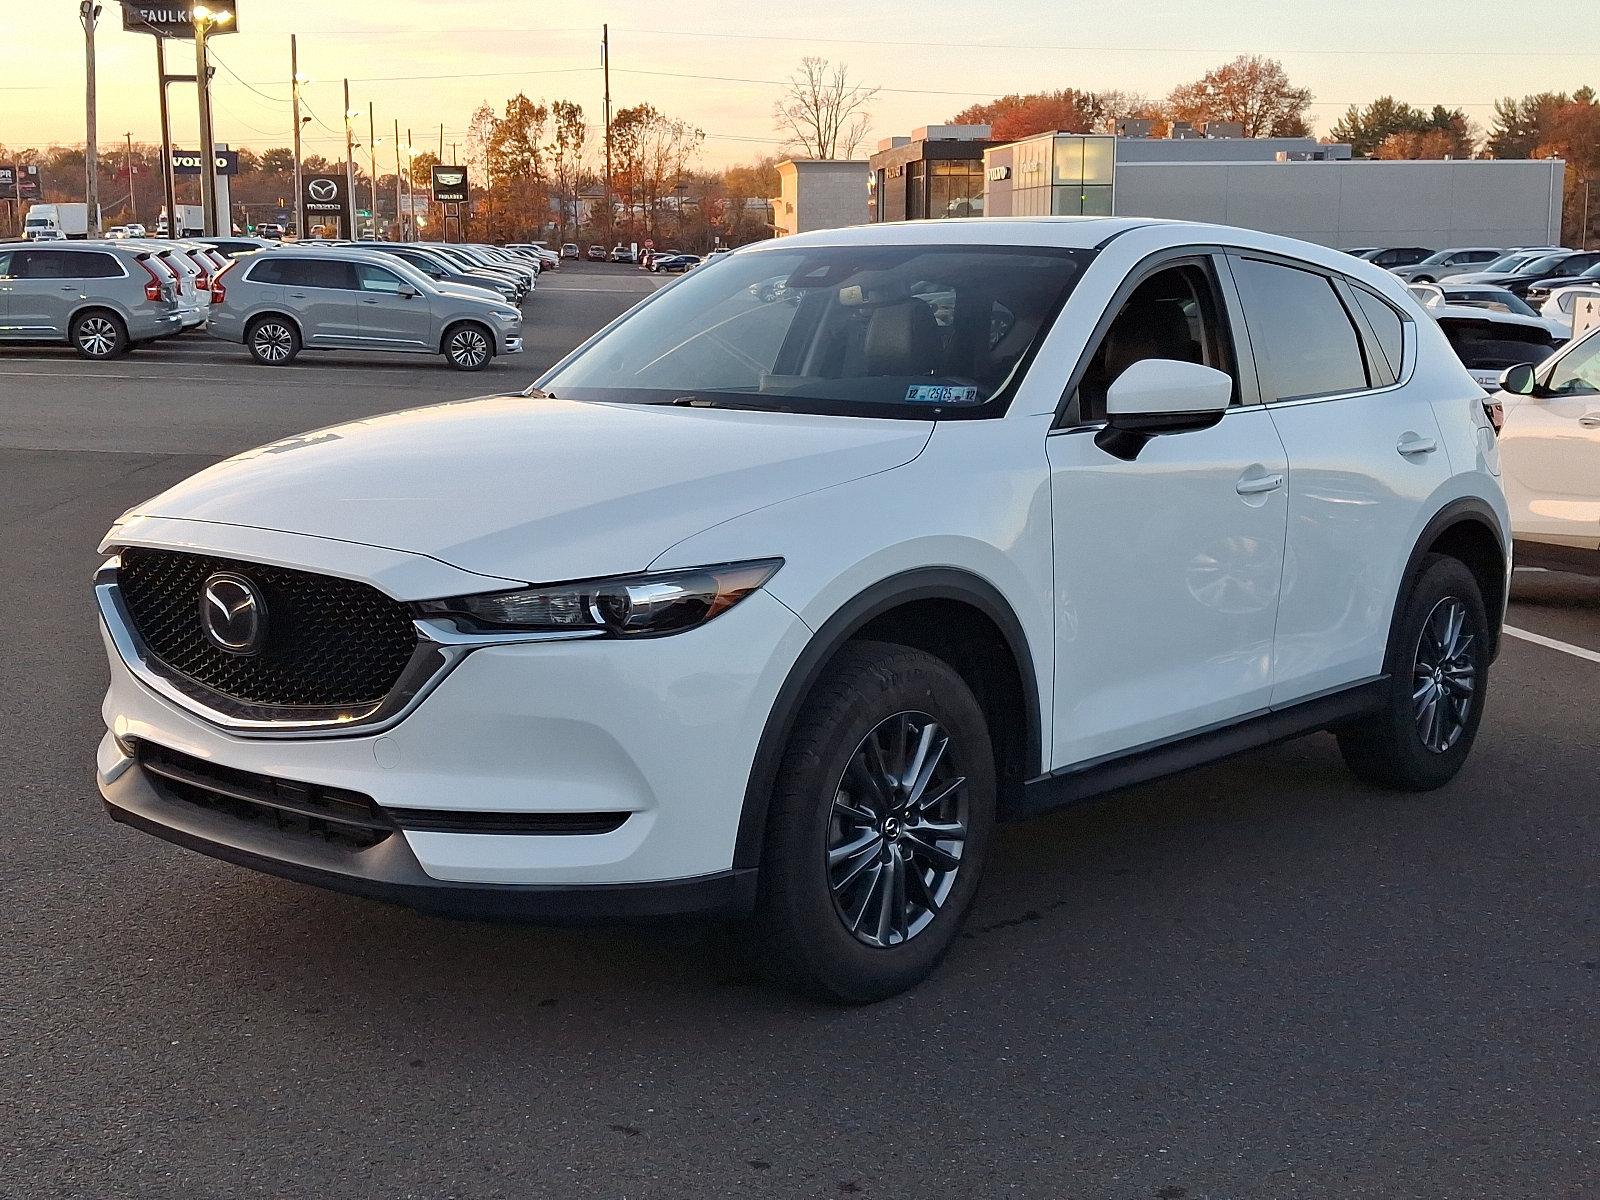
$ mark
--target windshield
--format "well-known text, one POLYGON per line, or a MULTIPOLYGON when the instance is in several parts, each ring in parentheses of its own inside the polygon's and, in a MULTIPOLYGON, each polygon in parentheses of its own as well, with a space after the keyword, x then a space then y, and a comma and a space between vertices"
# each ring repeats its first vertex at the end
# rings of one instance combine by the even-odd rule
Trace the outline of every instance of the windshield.
POLYGON ((1519 273, 1526 274, 1537 274, 1549 272, 1555 270, 1569 255, 1564 253, 1543 256, 1525 264, 1518 269, 1519 273))
POLYGON ((1535 256, 1523 253, 1515 253, 1503 256, 1483 266, 1482 270, 1486 272, 1512 272, 1535 256))
POLYGON ((1512 293, 1502 288, 1469 290, 1447 293, 1447 302, 1458 305, 1481 307, 1528 316, 1538 315, 1530 306, 1512 293))
POLYGON ((666 289, 538 383, 541 390, 564 398, 751 407, 773 410, 902 417, 991 416, 1002 413, 1023 366, 1093 256, 1093 251, 1027 247, 875 245, 768 251, 728 256, 666 289))

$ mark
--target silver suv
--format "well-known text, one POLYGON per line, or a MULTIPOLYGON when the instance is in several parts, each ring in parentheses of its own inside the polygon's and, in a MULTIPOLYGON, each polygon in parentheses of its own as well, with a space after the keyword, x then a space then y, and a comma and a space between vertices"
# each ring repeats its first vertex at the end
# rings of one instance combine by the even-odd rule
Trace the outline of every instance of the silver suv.
POLYGON ((112 359, 150 340, 172 336, 182 328, 178 280, 150 251, 114 243, 88 245, 53 242, 47 246, 33 243, 0 245, 0 340, 67 342, 87 359, 112 359))
POLYGON ((378 252, 347 249, 285 249, 267 250, 235 260, 213 280, 208 332, 213 337, 246 345, 258 364, 276 366, 291 362, 303 349, 356 350, 443 354, 452 367, 466 371, 482 370, 495 355, 522 352, 522 315, 517 309, 484 291, 437 284, 406 263, 378 252))

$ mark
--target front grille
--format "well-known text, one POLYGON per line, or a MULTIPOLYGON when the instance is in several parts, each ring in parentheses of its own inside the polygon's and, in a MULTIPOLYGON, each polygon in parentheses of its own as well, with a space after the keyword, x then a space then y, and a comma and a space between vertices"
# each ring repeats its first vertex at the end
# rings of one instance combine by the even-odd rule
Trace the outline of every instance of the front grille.
POLYGON ((137 761, 163 795, 282 832, 356 849, 369 849, 395 832, 395 824, 370 797, 353 791, 275 778, 216 764, 142 741, 136 748, 137 761))
POLYGON ((393 689, 417 647, 416 630, 405 607, 366 584, 297 570, 174 551, 131 548, 121 551, 117 580, 131 623, 152 656, 170 670, 210 690, 245 703, 277 708, 353 709, 375 706, 393 689), (207 579, 218 570, 244 575, 261 590, 267 614, 265 643, 259 653, 249 656, 232 655, 213 644, 201 631, 200 600, 207 579))

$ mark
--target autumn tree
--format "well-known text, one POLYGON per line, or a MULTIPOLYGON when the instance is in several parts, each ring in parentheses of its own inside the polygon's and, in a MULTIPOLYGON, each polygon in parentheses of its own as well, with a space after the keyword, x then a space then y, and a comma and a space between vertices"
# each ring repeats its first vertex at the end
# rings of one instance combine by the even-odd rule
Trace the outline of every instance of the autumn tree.
POLYGON ((584 153, 588 135, 588 128, 581 105, 571 101, 557 100, 550 104, 552 132, 545 149, 558 206, 558 235, 564 240, 570 223, 576 229, 580 208, 579 192, 584 176, 584 153))
POLYGON ((719 232, 728 244, 737 245, 766 236, 770 232, 766 217, 752 212, 752 201, 765 201, 777 195, 780 187, 777 159, 766 155, 752 164, 729 167, 722 176, 722 209, 718 223, 719 232))
POLYGON ((1240 124, 1244 137, 1282 136, 1308 136, 1310 131, 1306 116, 1312 97, 1310 90, 1293 86, 1280 61, 1257 55, 1242 55, 1231 62, 1206 73, 1200 80, 1174 88, 1167 104, 1172 119, 1198 126, 1215 120, 1240 124))
POLYGON ((784 82, 782 94, 773 107, 776 123, 785 145, 800 157, 815 159, 853 158, 861 144, 871 123, 867 107, 878 94, 878 88, 865 86, 850 77, 847 66, 842 63, 835 67, 825 58, 808 55, 784 82))
POLYGON ((1526 96, 1519 99, 1507 97, 1495 103, 1495 118, 1487 138, 1487 151, 1490 157, 1502 159, 1530 158, 1544 140, 1555 112, 1570 102, 1566 93, 1545 92, 1526 96))
POLYGON ((1026 94, 1008 94, 986 103, 969 106, 951 118, 951 123, 990 125, 992 138, 1002 141, 1011 141, 1048 131, 1087 133, 1093 128, 1097 115, 1096 99, 1092 94, 1069 88, 1055 91, 1026 94))
POLYGON ((1384 95, 1365 106, 1351 106, 1329 132, 1326 141, 1350 143, 1354 156, 1384 158, 1471 157, 1476 148, 1477 132, 1463 111, 1436 105, 1428 112, 1384 95))

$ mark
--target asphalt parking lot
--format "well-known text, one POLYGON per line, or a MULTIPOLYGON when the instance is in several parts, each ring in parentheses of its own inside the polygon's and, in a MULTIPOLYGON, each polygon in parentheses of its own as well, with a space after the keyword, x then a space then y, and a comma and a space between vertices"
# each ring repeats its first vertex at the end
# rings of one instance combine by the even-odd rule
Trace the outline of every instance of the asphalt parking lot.
POLYGON ((288 433, 394 409, 516 387, 656 283, 637 269, 579 264, 546 279, 526 307, 528 354, 461 376, 436 359, 315 354, 274 370, 196 335, 108 364, 84 363, 65 350, 0 350, 0 693, 4 928, 0 950, 0 1195, 23 1197, 935 1197, 1579 1197, 1600 1194, 1600 924, 1595 850, 1600 838, 1600 581, 1519 572, 1509 624, 1526 635, 1505 640, 1476 754, 1461 778, 1439 793, 1403 799, 1364 790, 1343 772, 1332 739, 1321 734, 1004 831, 965 939, 932 982, 869 1010, 823 1009, 755 985, 731 966, 716 938, 687 932, 549 930, 445 921, 268 878, 196 856, 107 821, 91 780, 104 666, 88 585, 100 533, 126 507, 224 455, 288 433))

